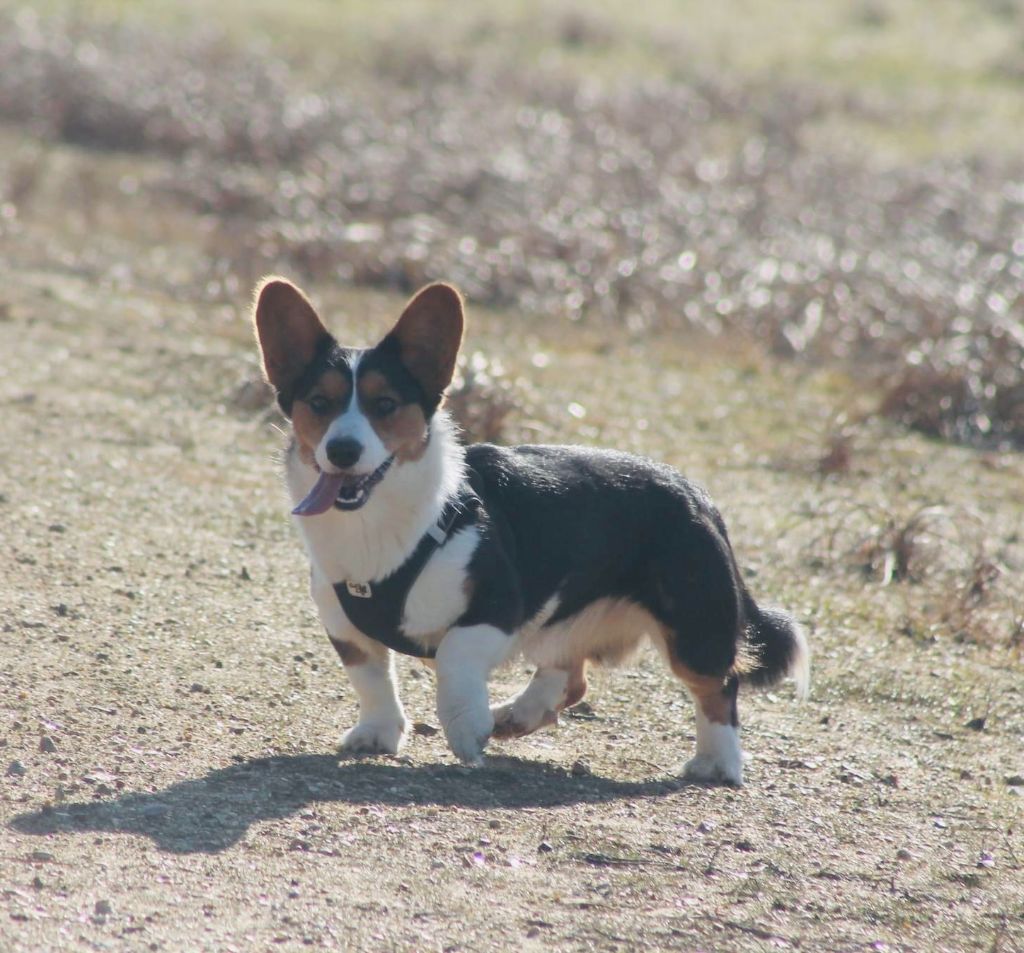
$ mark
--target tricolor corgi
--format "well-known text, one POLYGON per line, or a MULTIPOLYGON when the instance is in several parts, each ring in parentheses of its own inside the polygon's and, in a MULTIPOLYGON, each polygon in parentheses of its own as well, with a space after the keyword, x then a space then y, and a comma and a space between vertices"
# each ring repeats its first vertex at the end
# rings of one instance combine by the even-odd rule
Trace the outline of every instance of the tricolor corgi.
POLYGON ((686 779, 741 785, 743 770, 737 707, 739 685, 769 685, 789 673, 806 692, 809 653, 801 630, 784 611, 757 606, 741 579, 721 516, 704 490, 670 467, 621 452, 569 446, 463 446, 442 405, 462 341, 464 318, 461 295, 447 284, 431 284, 413 297, 390 332, 372 348, 343 347, 335 340, 303 293, 285 279, 267 278, 256 289, 254 323, 265 373, 293 430, 285 466, 295 522, 311 562, 311 597, 358 695, 359 717, 340 744, 347 753, 397 753, 408 725, 394 682, 394 651, 428 660, 436 674, 437 713, 451 751, 466 764, 479 764, 489 739, 522 736, 557 722, 558 712, 584 698, 587 664, 624 661, 644 639, 652 640, 696 703, 696 754, 683 767, 686 779), (503 704, 490 706, 487 679, 495 668, 518 654, 537 669, 525 690, 503 704))

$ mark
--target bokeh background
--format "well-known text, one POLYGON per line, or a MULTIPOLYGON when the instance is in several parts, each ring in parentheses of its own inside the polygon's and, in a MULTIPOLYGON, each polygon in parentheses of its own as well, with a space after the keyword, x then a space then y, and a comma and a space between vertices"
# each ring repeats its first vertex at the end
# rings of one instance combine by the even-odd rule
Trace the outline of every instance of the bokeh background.
MULTIPOLYGON (((159 219, 168 207, 205 217, 206 274, 190 275, 210 300, 236 300, 266 269, 286 267, 307 279, 410 290, 432 275, 454 279, 478 303, 517 307, 563 320, 607 323, 630 334, 668 327, 752 337, 780 356, 853 364, 883 390, 883 412, 934 435, 987 446, 1024 443, 1024 342, 1021 331, 1024 225, 1019 129, 1023 120, 1024 32, 1019 5, 1005 0, 771 2, 594 4, 389 2, 172 4, 138 3, 43 4, 4 10, 0 114, 42 140, 7 152, 7 199, 25 215, 46 172, 46 144, 62 142, 101 152, 138 155, 143 164, 116 204, 159 219)), ((103 196, 84 182, 68 213, 87 217, 103 196)))

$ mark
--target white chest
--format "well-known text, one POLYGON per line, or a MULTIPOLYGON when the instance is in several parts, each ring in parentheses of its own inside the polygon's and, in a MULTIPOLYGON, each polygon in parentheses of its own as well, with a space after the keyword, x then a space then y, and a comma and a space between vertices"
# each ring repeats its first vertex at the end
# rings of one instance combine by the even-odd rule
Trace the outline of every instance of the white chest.
POLYGON ((403 632, 410 637, 420 637, 445 632, 465 611, 468 605, 470 592, 468 566, 480 540, 479 532, 476 527, 471 526, 457 532, 439 549, 434 553, 412 586, 406 599, 401 625, 403 632))

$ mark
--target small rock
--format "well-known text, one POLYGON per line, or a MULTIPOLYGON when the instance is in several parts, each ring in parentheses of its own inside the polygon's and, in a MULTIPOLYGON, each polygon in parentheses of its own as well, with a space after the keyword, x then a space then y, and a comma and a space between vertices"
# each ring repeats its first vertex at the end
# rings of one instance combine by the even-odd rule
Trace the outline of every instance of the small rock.
POLYGON ((983 716, 981 717, 977 717, 970 720, 966 723, 964 727, 970 730, 981 732, 986 727, 987 718, 983 716))
POLYGON ((901 848, 896 851, 896 859, 904 861, 909 861, 914 859, 912 852, 905 848, 901 848))
POLYGON ((6 775, 10 777, 23 777, 28 771, 20 761, 15 760, 10 763, 6 771, 6 775))
POLYGON ((55 753, 58 749, 56 744, 52 737, 45 735, 41 737, 39 747, 40 752, 45 753, 55 753))
POLYGON ((548 853, 554 850, 553 846, 547 841, 545 840, 539 843, 537 850, 541 853, 548 853))
POLYGON ((565 710, 565 715, 570 718, 584 720, 596 720, 598 716, 592 706, 587 701, 581 701, 570 708, 565 710))
POLYGON ((55 857, 52 853, 42 850, 33 850, 30 856, 31 860, 39 862, 50 862, 54 861, 55 857))
POLYGON ((95 903, 94 910, 95 914, 101 916, 109 916, 114 912, 111 903, 107 900, 100 900, 95 903))
POLYGON ((1004 780, 1005 784, 1012 787, 1019 787, 1024 786, 1024 776, 1020 775, 1009 775, 1004 780))
POLYGON ((420 736, 431 737, 437 735, 440 730, 436 727, 427 723, 417 722, 413 726, 413 733, 420 736))
POLYGON ((591 769, 587 762, 581 759, 574 762, 570 770, 571 777, 583 777, 591 775, 591 769))
POLYGON ((239 578, 243 581, 251 581, 251 576, 246 566, 243 565, 240 570, 239 574, 239 578))
POLYGON ((58 522, 49 525, 47 530, 53 533, 62 533, 66 532, 66 526, 63 524, 58 522))
POLYGON ((43 889, 45 885, 42 879, 38 875, 35 876, 31 882, 32 887, 37 890, 43 889))

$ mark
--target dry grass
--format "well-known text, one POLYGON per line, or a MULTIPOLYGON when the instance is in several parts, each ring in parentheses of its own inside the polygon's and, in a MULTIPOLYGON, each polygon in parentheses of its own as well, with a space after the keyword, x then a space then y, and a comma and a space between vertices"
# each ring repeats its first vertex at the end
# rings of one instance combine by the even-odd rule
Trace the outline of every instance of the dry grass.
MULTIPOLYGON (((635 336, 666 326, 753 336, 788 358, 841 361, 882 391, 881 410, 930 434, 993 446, 1024 441, 1024 333, 1021 329, 1024 215, 1019 162, 985 156, 908 164, 881 170, 852 144, 821 139, 822 119, 852 131, 867 115, 884 122, 885 104, 800 83, 752 86, 712 75, 678 82, 630 80, 609 91, 564 73, 474 57, 472 48, 437 50, 405 38, 399 51, 384 46, 371 74, 314 86, 272 55, 239 53, 216 34, 171 41, 137 26, 96 28, 59 18, 42 20, 24 11, 2 14, 0 115, 51 138, 92 147, 172 158, 138 186, 137 202, 184 204, 207 218, 203 285, 211 296, 232 298, 266 269, 286 267, 310 280, 340 280, 409 291, 431 276, 457 281, 473 299, 570 320, 623 326, 635 336)), ((32 169, 12 168, 10 194, 30 202, 32 169)), ((560 27, 570 45, 600 29, 598 19, 580 27, 571 15, 560 27)))

